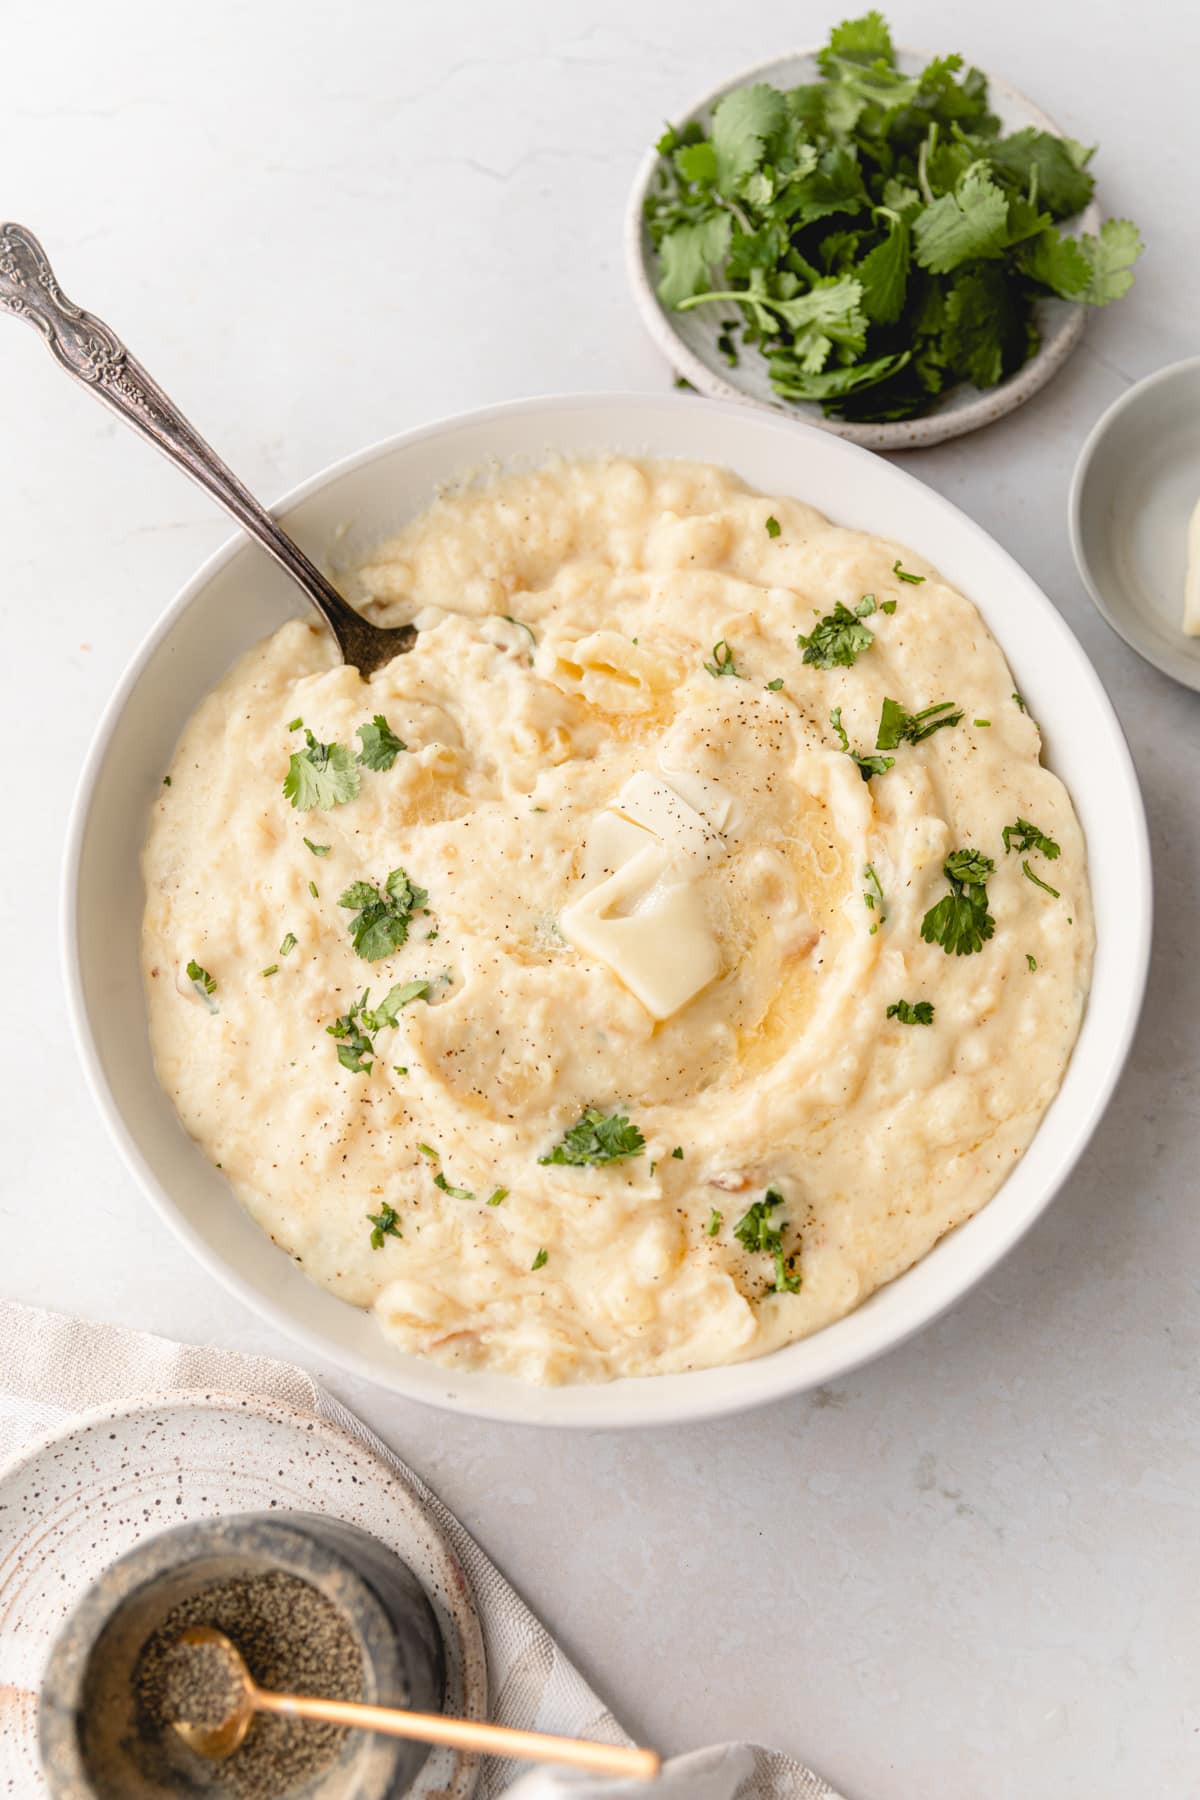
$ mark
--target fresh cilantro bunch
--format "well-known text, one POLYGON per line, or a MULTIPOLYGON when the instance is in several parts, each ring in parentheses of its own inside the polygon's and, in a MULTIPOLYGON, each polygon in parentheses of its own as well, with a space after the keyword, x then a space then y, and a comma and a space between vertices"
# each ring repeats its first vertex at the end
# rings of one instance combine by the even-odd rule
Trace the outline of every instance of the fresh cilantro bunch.
POLYGON ((594 1108, 587 1108, 575 1125, 568 1129, 559 1144, 548 1154, 538 1158, 539 1164, 572 1166, 601 1165, 640 1155, 646 1146, 643 1134, 626 1116, 616 1112, 608 1116, 594 1108))
POLYGON ((352 882, 339 897, 338 905, 356 912, 349 925, 355 952, 365 960, 376 961, 399 949, 406 942, 412 915, 427 905, 427 890, 413 886, 402 868, 389 872, 383 891, 364 880, 352 882))
POLYGON ((989 389, 1015 371, 1039 346, 1035 302, 1048 294, 1102 306, 1127 292, 1142 240, 1129 220, 1109 220, 1096 236, 1069 237, 1060 227, 1086 207, 1093 193, 1089 147, 1031 128, 1006 135, 989 109, 986 78, 955 55, 937 58, 915 77, 899 72, 887 23, 876 10, 836 27, 819 58, 820 80, 782 92, 762 82, 734 91, 718 103, 708 129, 694 121, 661 137, 657 183, 645 203, 646 225, 659 258, 659 298, 673 309, 719 304, 724 354, 737 361, 735 335, 767 359, 772 386, 785 398, 822 403, 826 412, 860 420, 896 420, 918 415, 960 381, 989 389))

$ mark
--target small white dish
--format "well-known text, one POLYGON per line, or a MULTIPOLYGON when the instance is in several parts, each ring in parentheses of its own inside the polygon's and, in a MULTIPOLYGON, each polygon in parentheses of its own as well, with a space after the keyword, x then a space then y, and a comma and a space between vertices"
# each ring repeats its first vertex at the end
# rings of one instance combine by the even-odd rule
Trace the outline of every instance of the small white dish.
MULTIPOLYGON (((1050 297, 1038 302, 1036 315, 1042 343, 1035 355, 1005 381, 988 391, 961 384, 919 419, 861 424, 826 417, 818 403, 783 400, 771 388, 765 361, 753 349, 743 353, 736 369, 730 369, 717 346, 721 319, 730 309, 710 306, 679 313, 664 307, 657 296, 658 261, 644 224, 643 207, 660 160, 652 147, 640 166, 629 201, 625 227, 626 270, 638 309, 648 332, 673 368, 701 393, 711 398, 750 402, 833 433, 868 448, 891 451, 929 446, 973 431, 1009 413, 1036 394, 1063 365, 1083 335, 1086 307, 1050 297)), ((676 115, 677 125, 697 119, 707 124, 718 101, 733 90, 760 81, 785 89, 820 79, 816 50, 801 50, 761 63, 730 78, 676 115)), ((1032 127, 1059 135, 1063 132, 1045 113, 1000 78, 988 72, 990 104, 1006 132, 1032 127)), ((906 74, 918 73, 933 58, 923 51, 896 48, 897 66, 906 74)), ((1073 229, 1096 233, 1102 216, 1094 199, 1074 223, 1073 229)))
POLYGON ((1068 502, 1072 548, 1081 577, 1102 616, 1131 648, 1163 673, 1200 692, 1200 638, 1184 634, 1182 624, 1189 519, 1200 498, 1200 356, 1165 367, 1130 388, 1104 412, 1090 432, 1077 461, 1068 502))
POLYGON ((184 722, 241 653, 305 609, 290 579, 243 537, 232 539, 187 583, 138 651, 97 729, 68 829, 63 940, 67 997, 81 1056, 100 1109, 135 1178, 202 1264, 252 1307, 303 1342, 323 1365, 331 1362, 413 1399, 482 1417, 532 1424, 593 1428, 660 1425, 734 1412, 835 1380, 928 1324, 992 1269, 1049 1204, 1089 1142, 1123 1066, 1141 1006, 1150 944, 1151 882, 1146 823, 1136 776, 1117 717, 1087 657, 1052 604, 1006 551, 956 507, 890 462, 768 411, 681 395, 591 395, 533 399, 492 407, 406 432, 335 465, 284 498, 277 509, 285 525, 319 563, 332 550, 351 563, 426 507, 438 486, 484 470, 537 466, 549 456, 615 452, 720 463, 763 493, 801 498, 850 528, 872 531, 922 554, 975 603, 1009 658, 1016 684, 1045 731, 1046 757, 1071 793, 1086 836, 1098 942, 1091 995, 1064 1081, 1025 1154, 988 1205, 855 1311, 814 1335, 756 1360, 688 1373, 542 1388, 483 1370, 451 1371, 389 1344, 373 1318, 310 1281, 241 1208, 225 1179, 185 1131, 154 1074, 140 969, 141 856, 150 810, 184 722))

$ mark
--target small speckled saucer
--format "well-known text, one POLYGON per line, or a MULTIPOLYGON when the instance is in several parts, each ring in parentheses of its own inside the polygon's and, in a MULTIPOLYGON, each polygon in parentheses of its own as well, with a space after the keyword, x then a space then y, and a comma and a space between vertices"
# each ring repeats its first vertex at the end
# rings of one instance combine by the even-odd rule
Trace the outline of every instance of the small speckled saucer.
MULTIPOLYGON (((366 1530, 400 1557, 417 1575, 434 1608, 446 1651, 446 1711, 471 1719, 488 1717, 488 1684, 481 1626, 466 1572, 439 1528, 389 1466, 330 1422, 280 1405, 240 1396, 191 1392, 158 1396, 81 1415, 0 1469, 0 1636, 4 1641, 4 1679, 0 1687, 0 1793, 32 1798, 43 1791, 37 1747, 36 1695, 50 1645, 81 1593, 112 1561, 145 1538, 171 1526, 224 1514, 282 1508, 333 1515, 366 1530)), ((470 1800, 478 1775, 478 1758, 435 1747, 412 1790, 414 1800, 470 1800)))
MULTIPOLYGON (((625 220, 625 253, 627 276, 644 325, 673 368, 701 393, 713 398, 742 401, 770 409, 876 450, 893 451, 931 446, 992 423, 1030 399, 1059 371, 1082 337, 1086 307, 1048 296, 1037 303, 1037 321, 1042 343, 1033 357, 997 387, 983 391, 966 384, 956 387, 927 414, 912 420, 858 423, 824 415, 818 403, 783 401, 771 387, 765 362, 757 354, 746 353, 733 371, 726 364, 717 343, 724 309, 704 306, 681 314, 664 307, 656 295, 657 260, 643 223, 643 203, 656 175, 659 157, 652 148, 643 160, 632 189, 625 220)), ((707 123, 717 103, 733 89, 764 81, 784 89, 818 80, 817 51, 801 49, 742 71, 673 116, 677 125, 697 119, 707 123)), ((1032 102, 994 74, 988 73, 990 101, 1006 132, 1032 127, 1061 136, 1060 128, 1032 102)), ((897 63, 902 73, 915 74, 933 59, 929 53, 898 46, 897 63)), ((1073 226, 1094 233, 1100 224, 1100 206, 1093 200, 1073 226)))

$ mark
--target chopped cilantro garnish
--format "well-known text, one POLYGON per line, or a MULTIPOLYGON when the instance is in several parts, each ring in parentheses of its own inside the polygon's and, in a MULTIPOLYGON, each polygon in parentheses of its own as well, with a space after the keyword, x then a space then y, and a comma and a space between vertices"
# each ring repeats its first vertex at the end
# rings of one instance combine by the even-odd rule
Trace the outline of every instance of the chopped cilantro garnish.
POLYGON ((380 1213, 365 1216, 373 1228, 369 1238, 372 1249, 382 1249, 385 1236, 390 1235, 398 1238, 403 1235, 399 1225, 399 1215, 391 1205, 385 1202, 381 1206, 380 1213))
POLYGON ((540 1165, 597 1166, 640 1155, 646 1145, 641 1131, 622 1114, 616 1112, 606 1116, 596 1108, 586 1108, 576 1124, 567 1130, 561 1142, 548 1154, 537 1158, 540 1165))
POLYGON ((374 1042, 363 1030, 360 1022, 369 994, 364 992, 361 1000, 353 1002, 347 1012, 326 1028, 327 1034, 338 1040, 337 1055, 339 1064, 351 1072, 370 1075, 374 1062, 365 1059, 374 1057, 374 1042))
POLYGON ((375 771, 386 771, 391 768, 399 754, 407 749, 405 742, 392 732, 383 714, 375 714, 372 722, 359 726, 356 730, 363 746, 357 757, 359 763, 375 771))
POLYGON ((1030 881, 1056 899, 1060 897, 1060 891, 1038 877, 1034 872, 1029 861, 1025 859, 1022 863, 1022 868, 1025 875, 1030 881))
POLYGON ((425 1156, 433 1160, 440 1160, 440 1152, 424 1142, 420 1142, 417 1146, 418 1151, 425 1156))
POLYGON ((736 668, 733 650, 724 639, 713 645, 712 660, 704 663, 705 670, 715 678, 726 677, 745 679, 736 668))
POLYGON ((393 986, 376 1007, 363 1013, 364 1021, 372 1031, 396 1026, 400 1009, 416 999, 427 997, 431 987, 430 980, 417 979, 393 986))
POLYGON ((531 1267, 531 1271, 536 1272, 546 1265, 548 1259, 548 1252, 543 1248, 538 1249, 531 1267))
POLYGON ((1049 860, 1058 859, 1061 846, 1036 826, 1024 818, 1018 818, 1015 823, 1003 829, 1002 834, 1006 856, 1012 849, 1020 853, 1030 849, 1040 850, 1049 860))
POLYGON ((476 1197, 472 1191, 451 1185, 443 1173, 439 1171, 434 1177, 434 1185, 451 1197, 462 1200, 472 1200, 476 1197))
POLYGON ((883 891, 877 874, 872 865, 867 864, 864 871, 864 878, 868 885, 863 894, 864 904, 869 911, 878 911, 879 917, 870 927, 869 935, 874 935, 887 918, 883 891))
POLYGON ((360 776, 350 751, 340 744, 322 744, 306 729, 307 748, 291 754, 288 771, 283 784, 283 794, 296 810, 329 809, 356 799, 359 792, 360 776))
POLYGON ((892 615, 896 612, 898 602, 894 599, 889 599, 880 603, 880 609, 884 614, 892 615))
POLYGON ((282 957, 287 957, 296 946, 298 941, 295 935, 289 931, 280 943, 278 954, 282 957))
POLYGON ((772 1223, 770 1214, 783 1203, 780 1193, 769 1187, 762 1200, 754 1202, 734 1227, 734 1236, 749 1254, 763 1253, 773 1256, 775 1267, 775 1278, 770 1291, 795 1293, 801 1289, 801 1277, 793 1272, 796 1254, 785 1256, 782 1233, 787 1221, 780 1220, 777 1225, 772 1223))
POLYGON ((672 1159, 683 1160, 684 1158, 684 1152, 682 1146, 676 1146, 672 1151, 672 1159))
POLYGON ((887 1018, 896 1018, 904 1025, 931 1025, 934 1020, 934 1004, 927 1001, 910 1003, 904 998, 887 1007, 887 1018))
POLYGON ((707 1235, 714 1238, 718 1233, 723 1222, 723 1214, 715 1207, 711 1209, 709 1220, 705 1228, 707 1235))
POLYGON ((264 977, 272 976, 278 972, 279 964, 276 962, 262 969, 261 974, 264 977))
POLYGON ((907 571, 903 568, 899 559, 894 562, 892 573, 902 582, 917 585, 925 581, 925 577, 907 571))
POLYGON ((390 871, 382 892, 369 882, 359 880, 347 887, 339 898, 338 905, 356 912, 349 925, 355 952, 365 960, 376 961, 399 949, 406 942, 413 913, 424 907, 428 899, 427 891, 413 886, 402 868, 390 871))
POLYGON ((839 706, 830 714, 830 721, 839 739, 841 750, 855 762, 864 781, 868 781, 875 775, 882 775, 894 766, 895 759, 887 756, 865 755, 854 750, 850 745, 849 740, 841 719, 841 707, 839 706))
POLYGON ((486 1204, 492 1207, 499 1206, 508 1195, 509 1191, 506 1187, 497 1187, 487 1201, 486 1204))
POLYGON ((169 787, 172 785, 172 777, 168 774, 163 777, 162 785, 169 787))
POLYGON ((1014 691, 1011 696, 1012 699, 1023 714, 1027 711, 1026 704, 1019 692, 1014 691))
POLYGON ((765 520, 765 529, 768 536, 773 539, 778 537, 781 533, 781 527, 778 520, 772 515, 765 520))
POLYGON ((186 974, 198 991, 205 996, 211 996, 216 988, 216 982, 209 972, 199 965, 195 959, 190 959, 186 966, 186 974))
POLYGON ((898 701, 885 697, 883 701, 875 748, 882 750, 893 749, 903 742, 918 744, 943 727, 956 725, 961 722, 963 715, 950 701, 938 703, 912 715, 898 701))
POLYGON ((1026 953, 1026 961, 1030 972, 1036 972, 1038 968, 1038 964, 1036 958, 1030 953, 1026 953))
POLYGON ((321 845, 314 842, 306 837, 304 837, 303 842, 313 855, 322 858, 328 855, 331 849, 331 845, 321 845))
POLYGON ((990 727, 991 723, 990 719, 980 718, 975 718, 973 721, 974 726, 982 728, 990 727))
POLYGON ((319 893, 315 881, 310 879, 308 886, 310 894, 314 899, 319 898, 319 893))
POLYGON ((993 860, 970 848, 952 852, 943 865, 943 872, 950 885, 951 892, 925 914, 921 927, 921 937, 928 943, 939 943, 946 954, 965 955, 978 952, 994 934, 995 922, 988 910, 988 899, 985 882, 994 869, 993 860))
POLYGON ((501 615, 501 617, 511 624, 527 633, 533 646, 536 647, 537 641, 536 637, 531 627, 523 621, 517 619, 510 615, 501 615))
POLYGON ((782 677, 777 677, 766 684, 767 691, 778 692, 783 688, 784 682, 782 677))
POLYGON ((287 730, 293 732, 302 728, 303 724, 303 717, 297 716, 288 723, 287 730))
POLYGON ((804 651, 803 660, 805 664, 827 670, 837 667, 852 667, 859 654, 872 644, 875 635, 861 620, 876 609, 873 596, 864 596, 853 613, 841 602, 837 603, 833 611, 821 618, 810 634, 798 634, 796 645, 804 651), (868 599, 871 604, 861 611, 868 599))

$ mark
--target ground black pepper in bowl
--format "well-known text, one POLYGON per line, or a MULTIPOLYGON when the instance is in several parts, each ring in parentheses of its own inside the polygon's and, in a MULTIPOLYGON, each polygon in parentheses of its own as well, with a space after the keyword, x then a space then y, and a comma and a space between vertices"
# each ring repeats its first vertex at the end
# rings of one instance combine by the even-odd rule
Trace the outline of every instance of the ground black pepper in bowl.
MULTIPOLYGON (((179 1651, 179 1638, 191 1626, 211 1626, 223 1632, 238 1648, 255 1683, 265 1689, 360 1701, 364 1692, 362 1660, 357 1640, 345 1616, 311 1584, 281 1570, 232 1577, 208 1584, 173 1607, 143 1647, 133 1675, 139 1724, 148 1736, 165 1734, 188 1706, 219 1704, 210 1686, 214 1672, 196 1657, 196 1646, 185 1662, 179 1651)), ((313 1779, 339 1756, 346 1734, 345 1728, 260 1714, 255 1718, 241 1747, 226 1762, 206 1762, 187 1753, 198 1780, 203 1772, 210 1791, 244 1800, 279 1800, 313 1779)))

